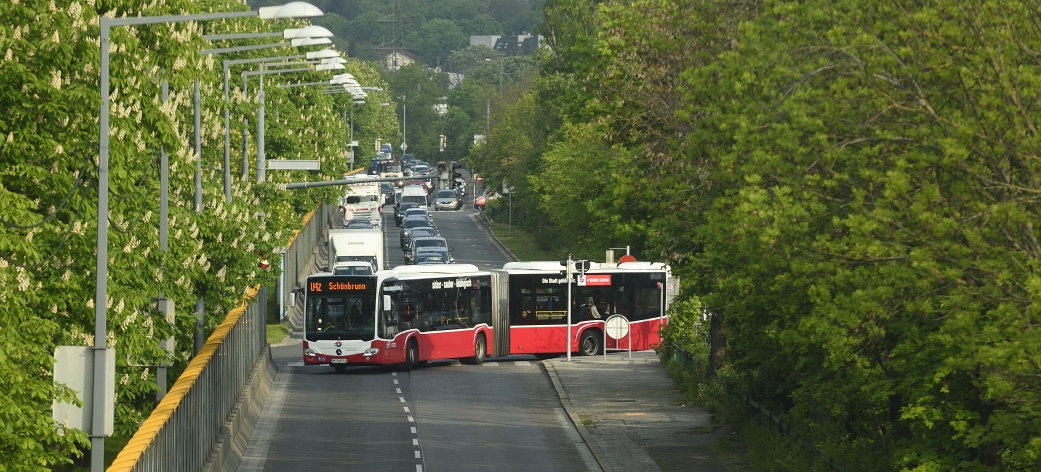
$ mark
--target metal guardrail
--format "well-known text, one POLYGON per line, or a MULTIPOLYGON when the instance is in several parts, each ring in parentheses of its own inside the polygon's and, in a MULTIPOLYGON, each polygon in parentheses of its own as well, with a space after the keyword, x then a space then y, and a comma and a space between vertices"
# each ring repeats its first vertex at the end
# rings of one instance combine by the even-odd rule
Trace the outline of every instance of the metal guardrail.
MULTIPOLYGON (((839 472, 848 472, 848 470, 839 464, 836 460, 825 453, 808 441, 804 439, 792 430, 781 418, 747 396, 742 394, 741 397, 758 413, 774 423, 775 423, 778 434, 790 436, 798 444, 821 458, 839 472)), ((693 362, 702 367, 706 367, 706 363, 692 354, 688 352, 678 345, 674 343, 670 343, 672 348, 672 362, 681 365, 685 365, 687 361, 693 362)))
POLYGON ((285 285, 277 296, 279 300, 278 308, 282 319, 287 320, 291 331, 302 327, 302 305, 298 304, 296 309, 283 311, 284 307, 290 307, 289 299, 292 295, 292 289, 301 287, 307 276, 315 272, 320 264, 320 253, 325 249, 325 243, 328 239, 329 229, 343 226, 342 216, 338 210, 337 206, 323 203, 314 211, 305 216, 303 228, 290 239, 284 254, 284 274, 285 285))
POLYGON ((232 310, 210 337, 167 394, 120 453, 107 471, 111 472, 148 470, 165 471, 197 471, 202 467, 228 416, 235 404, 266 341, 262 336, 265 323, 260 303, 254 303, 258 289, 250 289, 242 305, 232 310))
MULTIPOLYGON (((203 467, 217 443, 220 434, 248 382, 258 359, 266 347, 266 300, 261 287, 249 289, 241 305, 231 310, 223 322, 218 326, 169 391, 108 468, 108 472, 141 471, 198 471, 203 467)), ((304 218, 303 227, 288 243, 287 255, 293 255, 293 262, 286 261, 287 274, 299 274, 308 258, 327 230, 327 222, 336 208, 324 204, 304 218)))

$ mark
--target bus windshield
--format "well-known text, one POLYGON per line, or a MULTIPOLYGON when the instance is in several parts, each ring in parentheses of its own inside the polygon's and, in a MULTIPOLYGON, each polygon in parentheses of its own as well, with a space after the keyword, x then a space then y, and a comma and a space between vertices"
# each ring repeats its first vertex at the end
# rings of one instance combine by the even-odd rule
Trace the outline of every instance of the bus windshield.
POLYGON ((373 315, 375 311, 375 297, 369 296, 340 296, 334 297, 309 295, 307 300, 306 313, 306 338, 311 341, 326 340, 359 340, 368 341, 374 338, 375 321, 373 315))

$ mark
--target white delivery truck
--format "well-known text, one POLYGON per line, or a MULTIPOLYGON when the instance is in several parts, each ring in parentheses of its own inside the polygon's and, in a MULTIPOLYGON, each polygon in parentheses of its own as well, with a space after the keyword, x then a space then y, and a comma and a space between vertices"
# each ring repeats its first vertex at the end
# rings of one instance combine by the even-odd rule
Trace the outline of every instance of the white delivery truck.
POLYGON ((381 209, 384 199, 378 182, 360 182, 351 184, 340 201, 340 207, 345 222, 354 219, 364 219, 369 220, 373 227, 380 228, 382 223, 381 209))
POLYGON ((330 229, 329 240, 330 271, 334 272, 337 266, 346 265, 350 266, 358 262, 371 264, 373 272, 385 269, 385 257, 384 234, 380 229, 330 229))

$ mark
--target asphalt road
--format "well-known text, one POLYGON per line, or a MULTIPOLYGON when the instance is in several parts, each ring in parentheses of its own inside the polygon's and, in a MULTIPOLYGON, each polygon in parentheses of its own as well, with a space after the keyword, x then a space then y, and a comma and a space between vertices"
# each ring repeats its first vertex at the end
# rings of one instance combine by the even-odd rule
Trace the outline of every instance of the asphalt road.
MULTIPOLYGON (((462 365, 457 362, 433 362, 408 374, 389 367, 349 367, 343 375, 326 366, 302 366, 300 344, 272 349, 279 371, 239 471, 308 471, 345 470, 456 471, 463 470, 562 471, 599 470, 595 460, 566 415, 546 374, 531 355, 492 359, 481 366, 462 365)), ((457 263, 472 263, 481 268, 500 268, 509 258, 471 216, 472 208, 458 211, 432 212, 439 231, 448 240, 457 263)), ((387 238, 387 266, 393 267, 404 263, 390 205, 384 215, 387 238)))

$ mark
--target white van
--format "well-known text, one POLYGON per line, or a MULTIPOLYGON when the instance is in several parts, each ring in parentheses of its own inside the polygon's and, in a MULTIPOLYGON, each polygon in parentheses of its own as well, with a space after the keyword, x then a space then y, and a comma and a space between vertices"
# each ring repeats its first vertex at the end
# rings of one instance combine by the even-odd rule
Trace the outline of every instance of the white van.
POLYGON ((396 200, 395 204, 397 205, 408 202, 416 203, 422 206, 428 206, 427 193, 425 189, 421 186, 416 185, 414 186, 408 186, 403 188, 401 196, 399 200, 396 200))

